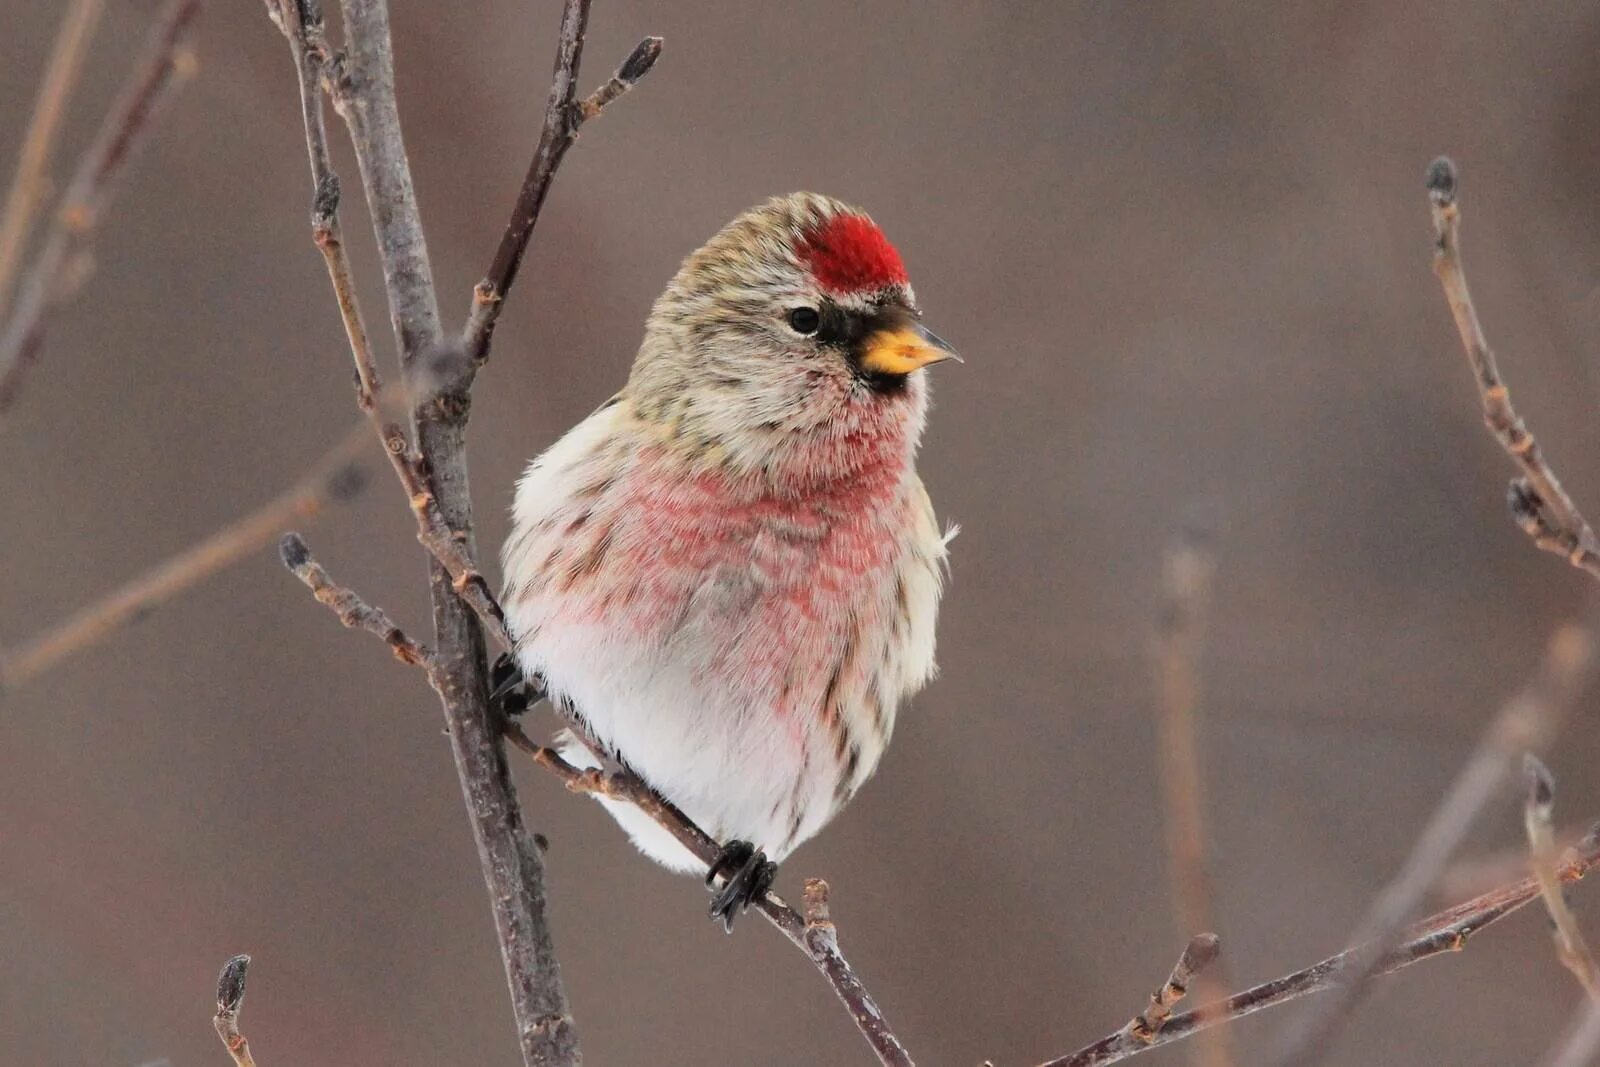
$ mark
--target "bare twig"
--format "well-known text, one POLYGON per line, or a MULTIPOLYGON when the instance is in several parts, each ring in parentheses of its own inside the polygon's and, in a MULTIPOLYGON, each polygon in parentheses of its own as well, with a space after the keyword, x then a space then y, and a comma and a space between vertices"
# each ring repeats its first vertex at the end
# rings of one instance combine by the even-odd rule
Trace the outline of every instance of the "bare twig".
POLYGON ((1442 872, 1452 853, 1488 802, 1501 792, 1519 752, 1544 750, 1594 668, 1594 633, 1585 627, 1569 623, 1556 629, 1537 675, 1506 703, 1424 828, 1400 872, 1375 900, 1351 940, 1359 946, 1341 969, 1340 981, 1332 994, 1291 1030, 1275 1063, 1303 1067, 1317 1062, 1331 1044, 1327 1039, 1360 997, 1368 978, 1379 972, 1402 928, 1442 872))
MULTIPOLYGON (((1199 662, 1215 561, 1212 552, 1199 535, 1185 531, 1168 548, 1163 559, 1163 608, 1152 655, 1158 698, 1159 746, 1167 857, 1174 915, 1179 934, 1216 928, 1212 883, 1207 856, 1204 778, 1197 734, 1197 717, 1200 700, 1199 662)), ((1218 1029, 1199 1044, 1196 1060, 1211 1067, 1226 1067, 1235 1061, 1230 1031, 1218 1029)), ((1222 996, 1231 984, 1223 966, 1197 972, 1196 997, 1204 1002, 1222 996)))
POLYGON ((8 320, 0 331, 0 414, 13 403, 20 388, 22 374, 40 348, 46 313, 68 296, 84 278, 92 236, 111 203, 118 177, 150 124, 150 120, 171 89, 195 69, 195 60, 184 44, 199 7, 199 0, 169 0, 152 27, 149 44, 124 90, 112 106, 63 195, 55 220, 26 276, 8 320))
POLYGON ((1600 971, 1555 875, 1560 857, 1554 834, 1553 817, 1555 782, 1548 768, 1532 753, 1525 755, 1524 767, 1529 789, 1524 806, 1524 823, 1529 845, 1529 863, 1552 923, 1552 933, 1559 960, 1574 976, 1590 999, 1600 1003, 1600 971))
POLYGON ((339 215, 341 183, 332 166, 323 115, 320 85, 329 60, 323 42, 324 28, 320 4, 294 0, 267 0, 268 11, 285 35, 296 69, 313 191, 311 222, 314 243, 323 255, 356 368, 358 407, 376 418, 381 384, 363 315, 356 294, 353 275, 343 241, 339 215))
MULTIPOLYGON (((1148 1044, 1130 1044, 1121 1029, 1071 1054, 1045 1062, 1041 1067, 1096 1067, 1117 1062, 1188 1037, 1192 1034, 1310 994, 1346 988, 1352 970, 1374 948, 1370 943, 1356 946, 1304 969, 1261 984, 1227 998, 1169 1018, 1148 1044)), ((1525 878, 1439 912, 1411 926, 1394 946, 1380 953, 1371 974, 1386 975, 1435 956, 1464 949, 1470 937, 1534 900, 1540 894, 1536 880, 1525 878)), ((1570 849, 1556 875, 1563 885, 1577 882, 1600 864, 1600 825, 1596 825, 1574 849, 1570 849)))
POLYGON ((371 606, 351 590, 334 582, 323 567, 314 558, 300 534, 291 532, 284 535, 280 542, 280 555, 286 567, 310 589, 317 600, 332 610, 346 627, 363 630, 376 636, 389 646, 397 660, 409 665, 422 667, 431 676, 437 669, 436 658, 432 650, 408 637, 381 609, 371 606))
MULTIPOLYGON (((488 705, 488 669, 482 631, 462 594, 489 599, 487 585, 476 572, 471 501, 464 437, 470 403, 468 375, 450 387, 430 391, 411 412, 417 471, 425 473, 446 531, 470 569, 454 575, 435 556, 429 566, 437 665, 432 677, 441 699, 454 758, 496 924, 525 1064, 565 1065, 579 1062, 578 1041, 547 916, 543 857, 526 828, 505 757, 497 722, 488 705)), ((341 0, 347 49, 339 102, 356 154, 383 271, 391 321, 407 386, 414 388, 428 362, 444 350, 437 298, 394 93, 394 64, 386 0, 341 0)))
POLYGON ((1439 157, 1429 167, 1427 179, 1435 235, 1434 270, 1442 285, 1478 387, 1485 423, 1522 473, 1509 484, 1508 502, 1514 518, 1538 547, 1565 557, 1571 564, 1600 579, 1600 542, 1544 457, 1537 442, 1512 405, 1509 392, 1485 336, 1467 285, 1459 245, 1458 179, 1454 163, 1446 157, 1439 157))
MULTIPOLYGON (((806 883, 807 917, 803 917, 771 890, 755 903, 763 915, 814 963, 848 1011, 881 1063, 890 1067, 911 1067, 913 1062, 859 976, 839 948, 837 935, 828 912, 827 883, 813 878, 806 883)), ((708 867, 718 855, 719 844, 676 808, 628 771, 579 770, 553 749, 532 742, 516 723, 505 724, 506 738, 564 781, 571 791, 598 795, 633 804, 659 824, 708 867)))
POLYGON ((84 56, 103 8, 103 0, 70 0, 62 20, 38 93, 0 221, 0 315, 9 304, 13 282, 39 206, 48 188, 48 164, 62 117, 82 69, 84 56))
POLYGON ((642 77, 653 67, 661 52, 663 39, 659 37, 646 37, 636 47, 614 74, 603 84, 577 105, 581 116, 580 123, 598 117, 607 106, 633 88, 642 77))
POLYGON ((357 424, 290 489, 70 616, 66 621, 11 651, 0 650, 0 689, 23 685, 65 658, 91 646, 228 565, 273 542, 286 526, 313 519, 331 502, 349 499, 361 487, 362 479, 353 462, 368 445, 369 438, 365 424, 357 424))
POLYGON ((466 358, 462 371, 468 383, 478 367, 487 360, 495 326, 518 272, 557 168, 584 122, 599 115, 604 107, 631 88, 652 68, 661 53, 662 39, 649 36, 639 43, 615 74, 602 86, 581 103, 576 103, 576 82, 591 0, 565 0, 560 32, 557 60, 540 138, 507 225, 486 276, 476 285, 462 343, 466 358))
POLYGON ((857 974, 840 951, 837 928, 831 917, 830 888, 823 879, 811 878, 806 881, 803 890, 804 917, 798 940, 791 928, 795 912, 790 908, 777 909, 772 901, 760 901, 763 912, 798 946, 802 947, 825 976, 882 1063, 891 1067, 913 1067, 911 1058, 890 1027, 857 974), (767 913, 770 905, 777 914, 767 913))
POLYGON ((246 1038, 238 1029, 238 1017, 242 1008, 247 974, 252 958, 242 954, 229 959, 218 977, 217 1006, 214 1018, 214 1027, 237 1067, 256 1067, 246 1038))
POLYGON ((1214 933, 1202 933, 1194 936, 1184 950, 1163 986, 1151 995, 1147 1009, 1124 1026, 1124 1033, 1132 1040, 1148 1045, 1170 1017, 1174 1006, 1185 997, 1192 982, 1203 974, 1220 956, 1220 941, 1214 933))

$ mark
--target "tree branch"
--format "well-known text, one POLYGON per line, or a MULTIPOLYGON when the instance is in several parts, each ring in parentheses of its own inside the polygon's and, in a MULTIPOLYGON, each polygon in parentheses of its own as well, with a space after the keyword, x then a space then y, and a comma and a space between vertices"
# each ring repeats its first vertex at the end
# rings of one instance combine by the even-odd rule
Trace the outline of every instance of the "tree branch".
POLYGON ((238 1017, 242 1007, 247 974, 251 959, 248 955, 239 955, 228 960, 219 976, 217 994, 217 1006, 213 1021, 215 1029, 237 1067, 256 1067, 246 1038, 238 1029, 238 1017))
MULTIPOLYGON (((576 1064, 579 1058, 577 1037, 548 923, 542 857, 525 826, 495 722, 487 704, 487 666, 482 632, 446 567, 430 557, 429 568, 438 668, 433 671, 496 925, 525 1064, 576 1064)), ((394 94, 394 65, 386 0, 341 0, 348 51, 339 100, 358 162, 384 274, 386 294, 405 381, 419 402, 411 417, 418 472, 424 471, 446 529, 467 562, 476 559, 464 433, 471 400, 464 384, 419 396, 416 387, 427 362, 443 349, 436 294, 394 94)), ((300 13, 310 13, 310 0, 298 0, 300 13)))
POLYGON ((1523 473, 1509 484, 1508 503, 1516 521, 1539 548, 1564 556, 1573 565, 1600 579, 1600 542, 1544 457, 1538 443, 1512 405, 1509 392, 1485 336, 1467 285, 1459 245, 1458 177, 1454 163, 1446 157, 1439 157, 1428 167, 1427 181, 1435 236, 1434 271, 1439 278, 1475 377, 1485 421, 1490 431, 1523 473))
MULTIPOLYGON (((890 1027, 858 976, 839 949, 837 928, 831 917, 829 884, 820 878, 806 879, 803 889, 804 924, 797 941, 786 925, 794 911, 786 908, 773 920, 798 946, 803 948, 827 979, 882 1063, 891 1067, 913 1067, 911 1058, 890 1027)), ((761 901, 763 911, 774 901, 761 901)))
POLYGON ((354 461, 368 446, 369 437, 364 424, 358 424, 315 463, 309 472, 285 492, 78 611, 57 626, 9 651, 0 649, 0 689, 19 687, 69 656, 91 647, 160 605, 249 554, 271 543, 287 525, 313 520, 329 503, 346 501, 359 492, 364 480, 354 461))
POLYGON ((1375 900, 1351 940, 1360 945, 1341 968, 1341 979, 1331 996, 1292 1029, 1273 1063, 1306 1067, 1318 1061, 1331 1044, 1329 1037, 1363 994, 1367 980, 1381 970, 1403 927, 1439 876, 1483 808, 1500 793, 1510 775, 1515 757, 1525 751, 1543 751, 1594 671, 1595 637, 1589 628, 1568 623, 1555 630, 1537 675, 1503 706, 1423 830, 1400 872, 1375 900))
MULTIPOLYGON (((1311 966, 1169 1019, 1147 1044, 1130 1044, 1121 1029, 1069 1055, 1045 1062, 1039 1067, 1094 1067, 1119 1062, 1210 1028, 1315 993, 1345 988, 1351 980, 1351 970, 1375 948, 1371 943, 1356 946, 1311 966)), ((1373 975, 1388 974, 1439 955, 1464 949, 1469 938, 1531 902, 1540 894, 1536 879, 1526 878, 1434 914, 1409 928, 1400 943, 1380 954, 1373 975)), ((1567 855, 1556 876, 1563 885, 1578 882, 1600 863, 1600 823, 1567 855)))
POLYGON ((280 555, 286 567, 310 589, 316 600, 330 608, 347 628, 360 629, 372 634, 388 645, 398 661, 409 665, 422 667, 431 679, 438 669, 437 658, 432 650, 408 637, 383 611, 368 604, 354 592, 332 581, 324 568, 313 558, 307 545, 298 533, 291 532, 284 535, 280 542, 280 555))
POLYGON ((575 104, 577 78, 591 0, 565 0, 555 69, 540 138, 507 225, 486 276, 477 284, 462 341, 466 359, 463 372, 469 379, 488 358, 493 333, 505 299, 513 285, 557 168, 586 120, 597 117, 606 105, 625 93, 651 69, 661 53, 662 38, 649 36, 638 44, 616 73, 599 89, 579 104, 575 104))
POLYGON ((199 0, 170 0, 154 22, 146 51, 78 164, 53 223, 23 283, 10 316, 0 333, 0 415, 16 400, 24 372, 39 351, 47 312, 70 296, 87 276, 92 235, 112 202, 117 178, 150 125, 150 120, 173 89, 197 68, 194 58, 184 45, 199 7, 199 0))
POLYGON ((66 106, 80 75, 87 47, 103 9, 103 0, 72 0, 63 17, 36 99, 0 222, 0 315, 9 304, 12 285, 38 208, 49 186, 47 167, 66 106))

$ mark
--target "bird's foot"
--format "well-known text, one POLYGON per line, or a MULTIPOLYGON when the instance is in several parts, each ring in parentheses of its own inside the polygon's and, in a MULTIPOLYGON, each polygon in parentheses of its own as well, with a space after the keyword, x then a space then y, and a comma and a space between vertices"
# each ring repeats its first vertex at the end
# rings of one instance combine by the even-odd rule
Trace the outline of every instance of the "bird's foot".
POLYGON ((713 899, 709 911, 710 918, 723 924, 725 931, 730 932, 737 915, 763 896, 776 879, 777 865, 766 858, 765 853, 749 842, 734 840, 723 846, 709 868, 706 883, 713 891, 713 899), (719 890, 716 886, 716 879, 724 874, 727 878, 719 890))
POLYGON ((490 685, 489 706, 506 717, 513 717, 524 712, 545 695, 539 678, 529 679, 524 675, 514 655, 506 651, 497 658, 491 668, 489 681, 490 685))

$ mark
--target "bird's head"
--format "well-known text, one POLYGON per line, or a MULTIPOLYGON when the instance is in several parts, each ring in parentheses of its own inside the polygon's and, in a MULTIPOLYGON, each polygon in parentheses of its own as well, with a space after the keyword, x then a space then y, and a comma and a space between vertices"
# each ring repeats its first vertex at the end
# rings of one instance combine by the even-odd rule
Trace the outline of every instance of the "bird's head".
POLYGON ((878 430, 904 439, 907 450, 914 448, 927 404, 923 367, 957 357, 949 345, 925 328, 900 256, 875 223, 862 211, 818 194, 799 193, 771 200, 738 216, 686 261, 654 307, 627 390, 640 414, 693 443, 700 442, 743 467, 771 463, 770 452, 807 433, 856 434, 878 430))

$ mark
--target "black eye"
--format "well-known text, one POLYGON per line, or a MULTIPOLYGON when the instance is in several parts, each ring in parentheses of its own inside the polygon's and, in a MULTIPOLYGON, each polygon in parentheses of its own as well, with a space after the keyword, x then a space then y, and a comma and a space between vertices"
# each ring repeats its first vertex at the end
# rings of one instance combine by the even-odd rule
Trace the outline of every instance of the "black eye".
POLYGON ((816 308, 803 306, 791 310, 788 317, 789 326, 802 335, 810 335, 816 333, 820 326, 820 315, 816 308))

